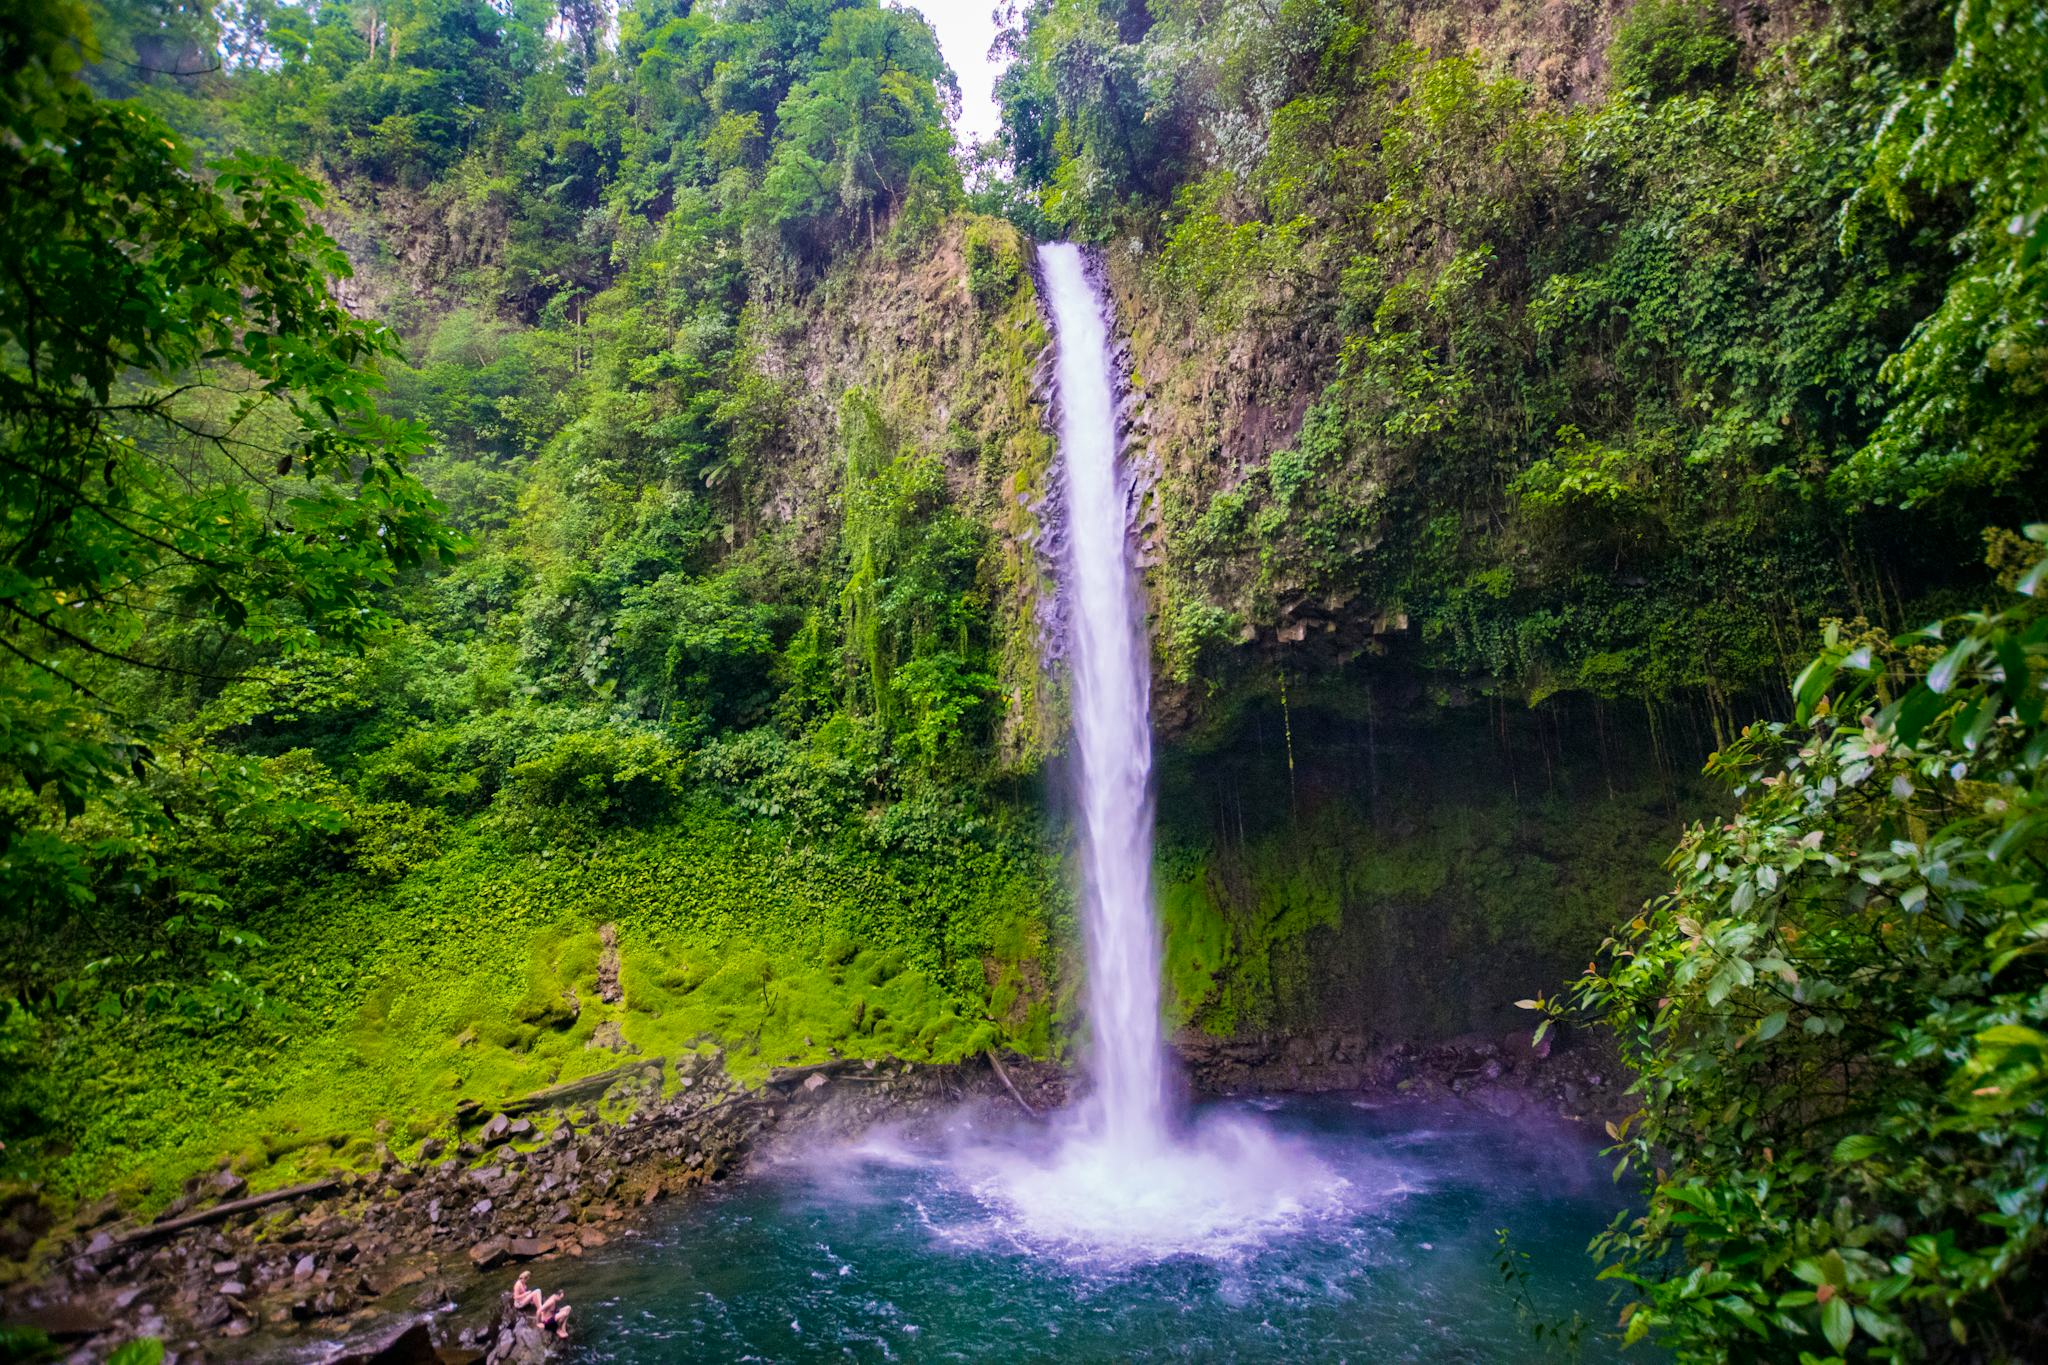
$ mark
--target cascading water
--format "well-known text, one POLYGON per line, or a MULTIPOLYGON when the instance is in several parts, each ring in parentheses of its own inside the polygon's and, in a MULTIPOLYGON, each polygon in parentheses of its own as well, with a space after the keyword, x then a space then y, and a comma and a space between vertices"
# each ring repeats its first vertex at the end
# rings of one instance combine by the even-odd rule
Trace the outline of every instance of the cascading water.
POLYGON ((1078 774, 1093 1087, 1087 1103, 1043 1123, 972 1104, 952 1113, 941 1132, 876 1128, 849 1144, 795 1152, 715 1199, 689 1202, 669 1229, 558 1268, 595 1332, 578 1360, 946 1358, 1515 1360, 1532 1359, 1517 1309, 1496 1287, 1494 1230, 1506 1223, 1546 1235, 1530 1271, 1549 1276, 1613 1214, 1591 1152, 1520 1118, 1511 1131, 1476 1113, 1402 1112, 1360 1100, 1256 1101, 1169 1108, 1161 1033, 1160 938, 1151 901, 1152 816, 1148 652, 1130 546, 1131 481, 1120 467, 1110 313, 1075 246, 1041 247, 1041 284, 1055 324, 1065 511, 1064 593, 1078 774))
POLYGON ((1129 484, 1118 464, 1116 389, 1106 301, 1099 297, 1078 246, 1057 242, 1040 247, 1042 275, 1058 341, 1059 440, 1065 480, 1067 590, 1073 722, 1079 760, 1084 920, 1088 961, 1087 997, 1093 1033, 1093 1114, 1107 1148, 1136 1153, 1161 1147, 1166 1131, 1159 1000, 1159 942, 1151 895, 1152 825, 1149 664, 1128 535, 1129 484))
POLYGON ((1212 1114, 1185 1125, 1168 1109, 1161 1029, 1160 942, 1151 889, 1153 823, 1148 649, 1130 543, 1131 482, 1120 463, 1111 311, 1076 245, 1041 246, 1041 277, 1055 330, 1060 452, 1064 477, 1066 554, 1062 569, 1078 775, 1092 1090, 1087 1103, 1047 1132, 994 1145, 967 1144, 953 1157, 1005 1236, 1087 1261, 1149 1262, 1182 1254, 1234 1254, 1339 1202, 1345 1182, 1319 1161, 1245 1115, 1212 1114))

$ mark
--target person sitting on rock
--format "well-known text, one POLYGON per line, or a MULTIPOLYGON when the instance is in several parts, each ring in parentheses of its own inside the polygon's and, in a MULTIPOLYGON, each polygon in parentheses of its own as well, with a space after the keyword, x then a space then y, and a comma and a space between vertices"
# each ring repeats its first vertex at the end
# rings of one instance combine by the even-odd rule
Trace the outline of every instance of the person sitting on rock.
POLYGON ((561 1302, 562 1297, 559 1292, 543 1301, 537 1311, 537 1324, 544 1334, 552 1325, 558 1338, 567 1340, 567 1321, 572 1310, 571 1306, 561 1302))
POLYGON ((541 1291, 529 1287, 527 1282, 530 1272, 522 1270, 516 1280, 511 1292, 512 1303, 516 1310, 522 1310, 541 1301, 542 1297, 541 1291))

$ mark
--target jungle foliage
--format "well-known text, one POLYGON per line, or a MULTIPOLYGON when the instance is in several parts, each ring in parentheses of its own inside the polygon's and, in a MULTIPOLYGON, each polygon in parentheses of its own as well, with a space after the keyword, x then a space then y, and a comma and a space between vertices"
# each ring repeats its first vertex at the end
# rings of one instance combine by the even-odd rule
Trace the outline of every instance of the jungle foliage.
POLYGON ((1611 951, 1559 999, 1524 1004, 1612 1027, 1637 1075, 1638 1115, 1613 1129, 1623 1169, 1640 1172, 1649 1211, 1621 1219, 1595 1248, 1640 1296, 1626 1306, 1626 1339, 1655 1334, 1689 1359, 2030 1359, 2043 1331, 2037 1293, 2048 1171, 2048 804, 2041 777, 2048 762, 2048 616, 2040 608, 2048 527, 2033 526, 2033 544, 1993 543, 2021 600, 1898 636, 1831 624, 1823 653, 1799 677, 1796 721, 1750 726, 1709 765, 1739 802, 1732 819, 1693 825, 1668 863, 1676 884, 1607 945, 1611 951))
MULTIPOLYGON (((78 80, 79 55, 67 36, 26 11, 0 21, 1 217, 9 226, 0 249, 0 464, 5 470, 0 581, 0 772, 0 901, 17 929, 59 921, 94 901, 96 876, 124 884, 163 930, 211 949, 231 937, 214 884, 166 872, 155 857, 181 790, 226 813, 265 797, 262 779, 177 732, 177 692, 232 685, 253 660, 359 645, 391 619, 382 591, 457 543, 408 464, 425 447, 425 431, 378 410, 374 361, 397 352, 388 329, 349 317, 327 290, 348 264, 308 215, 319 199, 312 181, 282 164, 237 156, 200 170, 181 141, 144 111, 99 100, 78 80)), ((157 947, 118 956, 146 978, 157 947)))
POLYGON ((2028 5, 1851 4, 1784 34, 1745 30, 1705 0, 1646 0, 1619 13, 1604 52, 1582 28, 1518 33, 1504 12, 1484 43, 1417 46, 1416 25, 1481 23, 1453 6, 1411 10, 1343 0, 1046 1, 1028 8, 1011 40, 1023 55, 1005 79, 1005 138, 1038 218, 1110 245, 1137 300, 1165 299, 1136 360, 1155 393, 1192 406, 1219 385, 1217 356, 1249 353, 1302 382, 1299 429, 1232 461, 1214 458, 1217 417, 1163 456, 1191 471, 1161 490, 1169 649, 1183 674, 1228 678, 1242 633, 1270 634, 1306 602, 1415 623, 1408 649, 1424 666, 1535 700, 1566 689, 1612 698, 1707 698, 1727 736, 1748 707, 1791 680, 1818 619, 1834 613, 1902 621, 1959 607, 1975 583, 1977 529, 2027 519, 2047 420, 2040 341, 2044 105, 2040 15, 2028 5), (1596 79, 1556 75, 1573 42, 1596 79))
POLYGON ((2039 516, 2048 304, 2048 20, 2037 5, 1856 3, 1772 33, 1702 0, 1644 0, 1615 15, 1611 35, 1516 34, 1513 13, 1323 0, 1040 0, 1014 29, 1003 133, 1022 184, 1020 217, 1102 241, 1139 319, 1136 363, 1153 404, 1202 404, 1248 353, 1307 380, 1298 431, 1231 459, 1228 408, 1213 405, 1162 453, 1162 646, 1177 682, 1228 693, 1323 623, 1356 656, 1362 631, 1344 613, 1415 621, 1414 639, 1375 625, 1363 648, 1535 703, 1562 691, 1707 708, 1737 812, 1693 827, 1669 863, 1674 881, 1562 997, 1526 1002, 1559 1017, 1611 1026, 1640 1078, 1641 1112, 1613 1134, 1647 1204, 1595 1247, 1623 1288, 1623 1336, 1653 1338, 1686 1360, 2029 1359, 2040 1354, 2048 986, 2042 975, 2046 688, 2039 548, 1999 530, 2039 516), (1985 535, 2015 606, 1983 612, 1985 535), (1413 41, 1434 19, 1437 33, 1492 26, 1484 43, 1413 41), (1590 45, 1584 64, 1543 61, 1574 41, 1590 45), (1822 660, 1801 669, 1826 621, 1822 660))
POLYGON ((1600 1248, 1633 1297, 1624 1330, 1700 1360, 2037 1356, 2043 1133, 2043 634, 2033 550, 1994 534, 1991 564, 2026 600, 1983 613, 1982 533, 2038 517, 2048 272, 2048 17, 2024 0, 1865 0, 1768 22, 1700 0, 1573 6, 1568 34, 1517 34, 1523 8, 1337 0, 1034 0, 1008 33, 1000 175, 967 194, 945 120, 958 94, 926 24, 876 0, 640 0, 428 0, 40 1, 0 15, 0 929, 0 1176, 151 1201, 224 1155, 266 1184, 432 1134, 462 1097, 495 1099, 607 1066, 617 1045, 670 1054, 720 1040, 737 1075, 828 1053, 936 1059, 1061 1045, 1065 897, 1032 745, 1005 746, 1039 652, 1030 599, 1039 486, 984 460, 965 424, 911 440, 901 394, 954 361, 920 335, 881 387, 818 395, 785 340, 844 341, 848 275, 954 268, 965 312, 1002 336, 999 395, 928 394, 1030 415, 1031 288, 1016 227, 1097 241, 1121 296, 1161 458, 1152 585, 1162 680, 1255 727, 1276 681, 1290 758, 1195 750, 1213 781, 1161 844, 1175 1008, 1218 1032, 1301 1018, 1326 932, 1441 956, 1563 960, 1665 836, 1660 706, 1708 717, 1736 814, 1688 832, 1658 899, 1548 1012, 1611 1024, 1641 1075, 1642 1114, 1614 1134, 1646 1202, 1600 1248), (1508 837, 1449 800, 1420 836, 1381 817, 1373 684, 1421 705, 1528 701, 1529 810, 1509 761, 1508 837), (1287 674, 1328 699, 1332 765, 1366 753, 1368 797, 1298 807, 1287 674), (1559 788, 1568 716, 1591 716, 1606 805, 1559 788), (1612 782, 1608 713, 1642 710, 1652 783, 1612 782), (1796 715, 1744 726, 1789 690, 1796 715))
POLYGON ((740 1045, 736 1071, 831 1047, 944 1058, 989 1041, 990 991, 1007 991, 1003 1028, 1046 1047, 1045 1001, 1017 1001, 1016 964, 1040 954, 1061 895, 996 750, 994 555, 986 528, 957 510, 934 454, 907 445, 863 393, 845 399, 842 477, 827 500, 773 511, 788 457, 789 381, 757 364, 758 336, 790 325, 839 258, 926 242, 962 198, 946 117, 958 95, 925 23, 867 0, 632 5, 606 36, 598 7, 454 0, 199 7, 32 4, 0 21, 8 72, 0 453, 7 466, 0 642, 0 913, 20 949, 0 969, 0 1160, 66 1187, 124 1166, 138 1195, 234 1142, 271 1138, 316 1093, 368 1124, 452 1102, 442 1085, 534 1085, 603 1063, 594 1025, 531 1026, 490 982, 560 935, 615 921, 647 1009, 611 1021, 628 1043, 692 1019, 740 1045), (694 894, 654 916, 628 868, 694 894), (347 1087, 374 1033, 381 1084, 347 1087), (445 1019, 434 998, 469 999, 479 1019, 445 1019), (440 981, 415 980, 429 925, 440 981), (396 1009, 427 1027, 357 1027, 396 1009))

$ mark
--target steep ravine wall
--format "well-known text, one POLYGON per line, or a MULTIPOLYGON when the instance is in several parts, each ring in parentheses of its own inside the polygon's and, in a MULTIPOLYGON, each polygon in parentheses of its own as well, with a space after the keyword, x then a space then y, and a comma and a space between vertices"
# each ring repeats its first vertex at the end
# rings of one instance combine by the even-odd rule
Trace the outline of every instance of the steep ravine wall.
POLYGON ((898 447, 931 453, 943 460, 952 501, 991 530, 994 552, 983 583, 997 619, 1003 711, 1000 750, 1016 771, 1029 772, 1056 747, 1062 725, 1040 669, 1042 619, 1053 586, 1040 544, 1054 453, 1040 364, 1049 343, 1030 269, 1030 243, 1007 222, 958 214, 912 248, 875 250, 844 262, 795 307, 755 317, 750 333, 763 370, 782 384, 789 403, 783 449, 763 474, 756 504, 820 540, 835 523, 843 464, 842 406, 849 391, 861 391, 876 403, 898 447))
MULTIPOLYGON (((1536 708, 1486 697, 1410 668, 1399 614, 1310 604, 1295 630, 1258 630, 1227 689, 1173 677, 1161 601, 1155 598, 1155 707, 1161 732, 1159 889, 1167 935, 1168 1003, 1185 1044, 1235 1037, 1344 1035, 1377 1046, 1432 1043, 1523 1026, 1514 1000, 1557 988, 1660 883, 1659 855, 1706 796, 1691 779, 1708 737, 1652 737, 1647 718, 1625 706, 1557 697, 1536 708)), ((839 472, 839 402, 850 388, 873 396, 900 442, 943 455, 953 498, 994 532, 1005 656, 1006 753, 1019 770, 1033 772, 1057 841, 1065 720, 1041 659, 1058 645, 1046 632, 1054 569, 1042 542, 1056 454, 1045 428, 1050 395, 1033 377, 1048 344, 1023 239, 1002 223, 969 218, 948 223, 932 248, 899 261, 865 258, 836 273, 797 314, 758 328, 765 364, 790 386, 789 452, 772 475, 788 517, 829 519, 839 472)), ((1115 289, 1129 390, 1126 457, 1147 462, 1148 501, 1138 512, 1146 564, 1156 570, 1167 554, 1157 500, 1228 476, 1232 461, 1259 459, 1290 437, 1318 375, 1315 350, 1266 338, 1164 337, 1166 310, 1113 248, 1102 255, 1115 289)), ((1070 1025, 1079 961, 1067 954, 1053 978, 1024 985, 1070 1025)))
POLYGON ((1527 1026, 1514 1000, 1556 990, 1659 884, 1658 850, 1668 846, 1700 793, 1616 758, 1636 726, 1588 707, 1549 714, 1405 707, 1392 689, 1374 699, 1362 689, 1307 705, 1250 707, 1226 734, 1169 750, 1162 779, 1160 880, 1171 1000, 1186 1035, 1345 1033, 1379 1044, 1424 1043, 1527 1026))

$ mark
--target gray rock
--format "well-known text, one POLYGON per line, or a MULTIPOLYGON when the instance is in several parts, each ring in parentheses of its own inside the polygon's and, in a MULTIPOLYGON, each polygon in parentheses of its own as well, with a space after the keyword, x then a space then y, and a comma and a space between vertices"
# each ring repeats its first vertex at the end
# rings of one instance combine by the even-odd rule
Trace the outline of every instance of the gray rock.
POLYGON ((478 1270, 488 1270, 509 1260, 511 1256, 509 1243, 503 1238, 492 1238, 472 1246, 468 1253, 469 1259, 478 1270))

